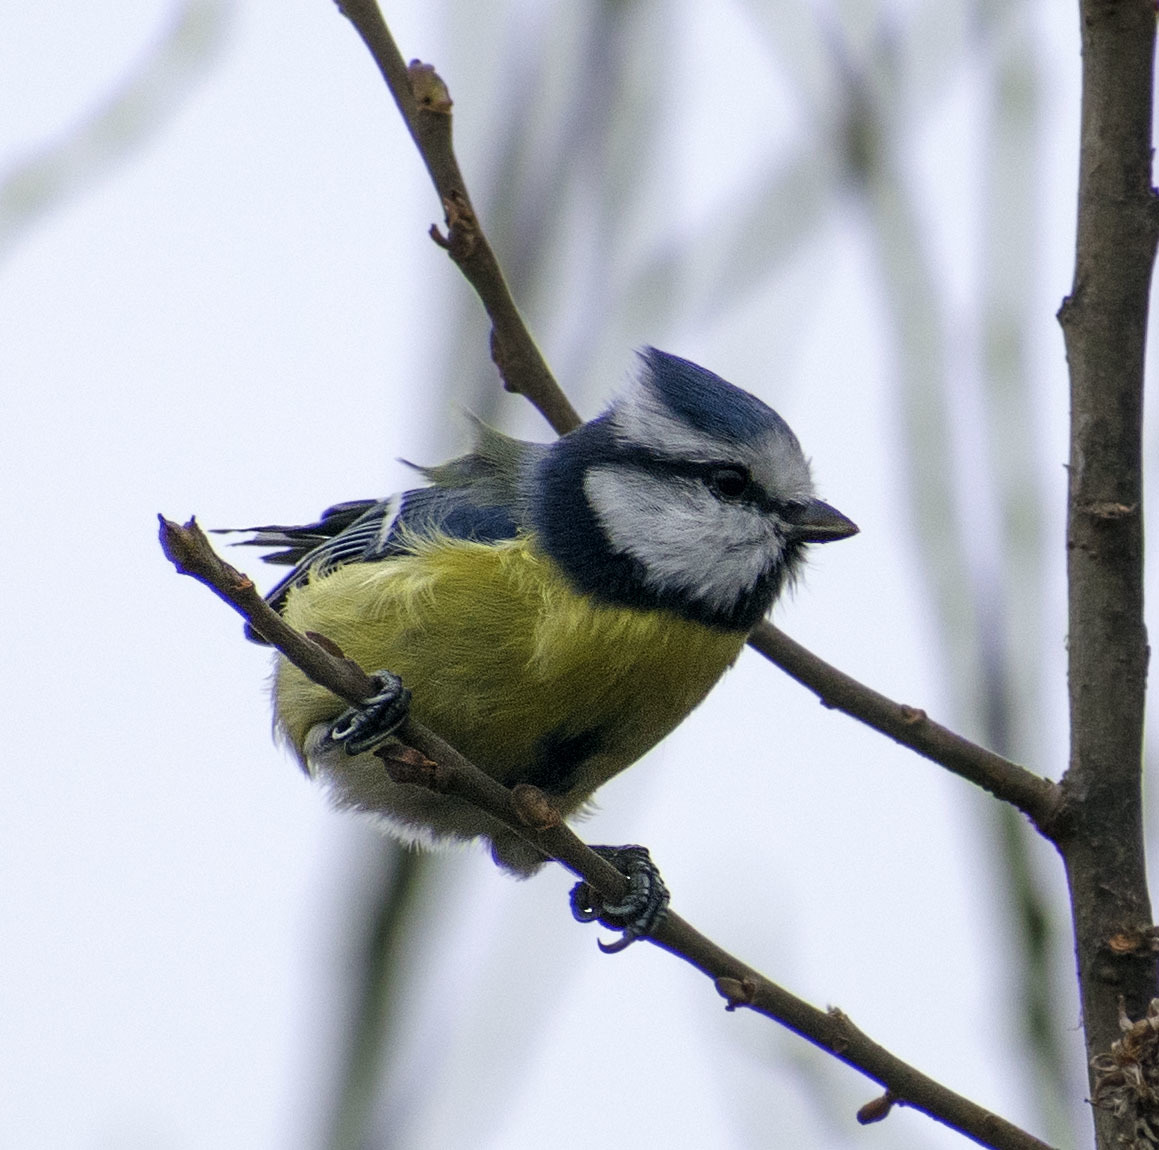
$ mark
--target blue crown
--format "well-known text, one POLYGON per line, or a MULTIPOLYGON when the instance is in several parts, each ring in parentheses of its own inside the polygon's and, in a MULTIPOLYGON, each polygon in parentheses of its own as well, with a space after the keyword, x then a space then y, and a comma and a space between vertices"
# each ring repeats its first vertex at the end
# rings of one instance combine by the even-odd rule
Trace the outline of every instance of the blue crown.
POLYGON ((753 442, 773 430, 795 438, 785 421, 761 400, 693 362, 647 346, 639 354, 645 365, 640 382, 655 394, 673 414, 689 425, 714 437, 740 442, 753 442))

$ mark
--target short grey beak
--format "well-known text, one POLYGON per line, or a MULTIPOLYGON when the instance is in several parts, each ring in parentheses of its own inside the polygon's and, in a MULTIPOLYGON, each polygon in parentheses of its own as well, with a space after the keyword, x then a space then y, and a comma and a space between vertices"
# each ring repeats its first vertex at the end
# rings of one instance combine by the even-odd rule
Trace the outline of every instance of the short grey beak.
POLYGON ((792 536, 797 542, 822 543, 843 539, 858 533, 859 529, 852 521, 828 504, 819 500, 814 500, 796 509, 792 519, 792 536))

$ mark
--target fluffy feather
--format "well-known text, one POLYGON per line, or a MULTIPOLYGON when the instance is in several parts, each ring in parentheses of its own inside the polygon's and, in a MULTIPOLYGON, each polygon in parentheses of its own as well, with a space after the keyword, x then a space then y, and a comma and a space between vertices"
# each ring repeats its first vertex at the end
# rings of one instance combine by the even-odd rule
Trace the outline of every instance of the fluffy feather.
MULTIPOLYGON (((565 816, 581 808, 596 788, 663 738, 702 698, 740 651, 745 634, 707 628, 661 610, 633 611, 597 604, 577 592, 528 537, 485 545, 438 535, 412 538, 410 552, 384 561, 346 565, 292 589, 282 611, 291 626, 323 632, 366 669, 393 669, 413 691, 412 713, 491 774, 509 784, 524 781, 544 786, 565 816), (557 755, 578 741, 586 754, 560 771, 557 755)), ((323 761, 317 754, 307 765, 328 784, 338 804, 375 812, 411 838, 490 836, 502 861, 523 871, 535 863, 476 809, 421 790, 393 786, 374 756, 349 756, 339 748, 323 761)), ((310 733, 336 718, 345 705, 282 660, 275 685, 280 728, 300 756, 309 760, 310 733)))

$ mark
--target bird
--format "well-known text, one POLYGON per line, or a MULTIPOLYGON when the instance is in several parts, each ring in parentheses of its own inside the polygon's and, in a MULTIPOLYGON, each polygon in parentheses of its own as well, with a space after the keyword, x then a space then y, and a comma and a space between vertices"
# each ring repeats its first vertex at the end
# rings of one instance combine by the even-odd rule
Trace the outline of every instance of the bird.
POLYGON ((254 527, 248 544, 272 550, 265 560, 292 567, 266 598, 295 629, 324 635, 383 685, 377 697, 352 709, 279 655, 273 689, 276 729, 310 776, 323 782, 337 806, 360 810, 405 842, 426 844, 483 838, 500 866, 521 877, 535 872, 544 857, 510 829, 461 798, 391 781, 375 751, 409 712, 500 782, 537 786, 564 818, 587 812, 597 789, 663 739, 700 703, 741 652, 748 633, 798 575, 809 546, 850 537, 857 525, 816 495, 809 463, 789 425, 759 398, 688 360, 647 346, 628 385, 601 414, 548 444, 521 441, 476 421, 474 449, 442 465, 418 469, 426 484, 387 499, 340 502, 310 525, 254 527))

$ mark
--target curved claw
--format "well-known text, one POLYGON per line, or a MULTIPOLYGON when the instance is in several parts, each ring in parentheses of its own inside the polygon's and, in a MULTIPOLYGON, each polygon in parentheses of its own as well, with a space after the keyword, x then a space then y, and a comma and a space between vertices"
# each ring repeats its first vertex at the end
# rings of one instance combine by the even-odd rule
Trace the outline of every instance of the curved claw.
POLYGON ((329 735, 331 741, 342 744, 349 755, 356 755, 371 751, 384 744, 407 718, 411 699, 411 692, 404 687, 400 678, 390 671, 379 671, 373 676, 382 687, 376 694, 343 712, 331 725, 329 735))
POLYGON ((602 902, 596 892, 585 882, 579 882, 571 889, 570 900, 573 916, 580 922, 600 921, 604 925, 622 932, 621 937, 613 943, 597 943, 603 953, 619 953, 638 939, 650 936, 664 915, 670 900, 669 892, 646 848, 634 845, 620 847, 594 846, 590 848, 610 862, 628 878, 628 889, 623 899, 614 903, 602 902))

